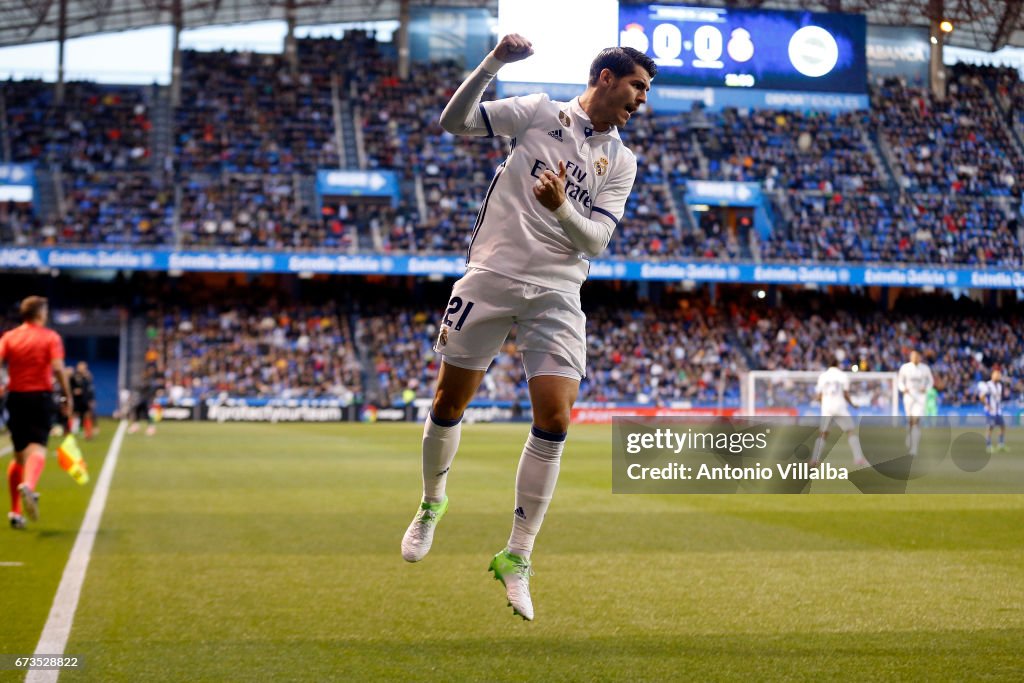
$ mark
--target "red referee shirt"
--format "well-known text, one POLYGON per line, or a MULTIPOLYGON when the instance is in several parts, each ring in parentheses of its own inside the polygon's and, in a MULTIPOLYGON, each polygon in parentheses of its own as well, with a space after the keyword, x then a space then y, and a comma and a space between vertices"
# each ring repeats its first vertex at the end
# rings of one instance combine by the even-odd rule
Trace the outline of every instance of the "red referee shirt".
POLYGON ((0 362, 6 362, 9 378, 7 389, 13 392, 30 392, 53 391, 53 376, 52 361, 56 359, 64 360, 64 348, 60 336, 52 330, 33 323, 25 323, 0 337, 0 362))

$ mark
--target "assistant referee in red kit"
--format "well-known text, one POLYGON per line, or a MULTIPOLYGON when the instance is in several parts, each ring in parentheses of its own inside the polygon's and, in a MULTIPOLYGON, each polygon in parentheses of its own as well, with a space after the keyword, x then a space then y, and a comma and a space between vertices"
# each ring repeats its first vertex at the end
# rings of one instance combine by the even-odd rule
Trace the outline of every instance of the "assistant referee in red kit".
POLYGON ((46 446, 55 408, 53 402, 53 378, 57 379, 64 397, 59 411, 66 419, 71 413, 71 391, 65 371, 63 342, 57 333, 45 327, 48 316, 48 302, 44 297, 30 296, 23 300, 20 306, 21 325, 0 337, 0 364, 6 364, 9 375, 7 405, 14 457, 8 468, 8 482, 11 499, 10 528, 20 529, 25 527, 25 517, 33 521, 38 520, 38 497, 36 487, 45 463, 46 446))

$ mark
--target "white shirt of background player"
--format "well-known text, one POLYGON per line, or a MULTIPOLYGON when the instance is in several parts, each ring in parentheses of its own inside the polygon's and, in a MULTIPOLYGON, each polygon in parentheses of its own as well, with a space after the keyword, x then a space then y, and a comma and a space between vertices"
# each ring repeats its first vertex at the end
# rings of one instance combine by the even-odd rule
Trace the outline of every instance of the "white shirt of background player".
POLYGON ((908 419, 908 429, 905 442, 909 454, 913 456, 917 454, 921 436, 920 418, 924 415, 927 392, 934 384, 932 373, 927 365, 921 362, 921 354, 915 350, 911 352, 910 361, 906 363, 900 368, 897 378, 897 388, 903 394, 904 410, 908 419))
POLYGON ((811 465, 816 466, 820 463, 829 427, 833 419, 847 435, 848 440, 856 466, 863 466, 869 464, 862 451, 855 423, 850 415, 849 406, 854 405, 849 395, 849 376, 838 367, 832 366, 820 375, 817 382, 816 389, 821 405, 822 423, 812 456, 811 465))

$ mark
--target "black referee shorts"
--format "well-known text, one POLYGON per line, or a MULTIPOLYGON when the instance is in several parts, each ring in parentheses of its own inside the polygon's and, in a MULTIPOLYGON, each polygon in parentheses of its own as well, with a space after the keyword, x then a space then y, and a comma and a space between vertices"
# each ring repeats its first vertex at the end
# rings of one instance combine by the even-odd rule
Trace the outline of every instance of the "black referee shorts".
POLYGON ((9 392, 7 398, 7 408, 9 415, 8 427, 11 433, 14 451, 23 451, 31 442, 46 446, 55 410, 52 392, 9 392))
POLYGON ((134 404, 132 412, 134 421, 141 421, 148 420, 151 404, 148 400, 139 400, 134 404))

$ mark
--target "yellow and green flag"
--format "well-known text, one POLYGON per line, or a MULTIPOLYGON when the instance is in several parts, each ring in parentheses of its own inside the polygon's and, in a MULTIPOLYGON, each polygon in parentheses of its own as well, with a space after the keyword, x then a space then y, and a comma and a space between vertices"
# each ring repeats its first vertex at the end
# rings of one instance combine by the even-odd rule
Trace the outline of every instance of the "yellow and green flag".
POLYGON ((58 456, 58 462, 61 468, 67 472, 78 484, 83 485, 89 482, 89 476, 85 462, 74 435, 69 433, 64 439, 58 448, 57 452, 58 456))

